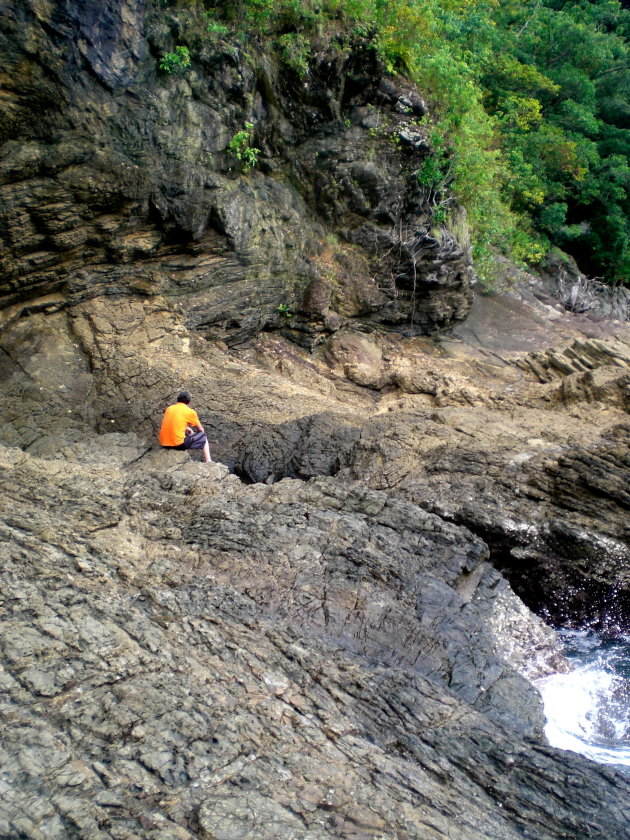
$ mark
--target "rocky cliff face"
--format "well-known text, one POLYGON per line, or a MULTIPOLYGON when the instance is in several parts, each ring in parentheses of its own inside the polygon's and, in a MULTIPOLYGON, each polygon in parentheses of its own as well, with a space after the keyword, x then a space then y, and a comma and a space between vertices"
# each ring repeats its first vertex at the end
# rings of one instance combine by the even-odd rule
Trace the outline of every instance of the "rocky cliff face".
POLYGON ((299 838, 496 840, 624 837, 629 827, 626 778, 544 744, 542 708, 531 679, 566 666, 551 630, 522 603, 566 621, 590 619, 611 630, 627 623, 629 334, 623 324, 563 314, 540 290, 472 301, 468 247, 432 219, 432 202, 412 173, 429 152, 420 93, 382 75, 368 44, 321 45, 305 81, 251 44, 248 52, 206 34, 198 12, 117 0, 87 10, 81 2, 9 2, 2 23, 2 242, 0 368, 0 538, 3 554, 0 635, 3 732, 0 834, 8 838, 299 838), (190 387, 218 462, 209 468, 154 445, 161 414, 181 386, 190 387), (227 145, 246 121, 253 121, 261 166, 242 174, 227 145), (181 41, 191 45, 193 68, 182 76, 160 76, 156 59, 181 41))
POLYGON ((360 317, 370 323, 405 323, 425 331, 462 319, 470 307, 470 256, 447 230, 433 231, 430 190, 420 188, 414 173, 430 152, 424 128, 418 124, 426 107, 416 92, 383 77, 370 46, 360 39, 343 49, 321 48, 305 81, 250 45, 234 46, 209 36, 201 11, 170 10, 158 4, 110 2, 87 14, 81 3, 34 2, 10 4, 3 25, 3 178, 3 280, 0 289, 5 303, 32 304, 53 293, 64 307, 96 294, 119 292, 159 295, 184 309, 186 325, 208 337, 239 343, 262 329, 283 324, 276 309, 283 305, 297 314, 290 326, 297 339, 309 344, 338 327, 346 317, 360 317), (228 142, 249 120, 256 127, 250 143, 262 149, 258 167, 244 178, 228 142), (194 67, 184 75, 159 73, 158 58, 174 46, 174 38, 184 39, 193 47, 194 67))

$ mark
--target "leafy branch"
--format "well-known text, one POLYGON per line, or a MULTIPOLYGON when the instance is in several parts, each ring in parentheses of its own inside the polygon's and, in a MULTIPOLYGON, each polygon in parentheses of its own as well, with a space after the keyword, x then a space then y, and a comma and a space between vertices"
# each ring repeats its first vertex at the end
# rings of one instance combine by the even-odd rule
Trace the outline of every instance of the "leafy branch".
POLYGON ((159 66, 160 70, 169 74, 189 68, 191 64, 191 59, 188 47, 177 45, 174 52, 168 52, 163 55, 160 61, 159 66))
POLYGON ((228 151, 235 156, 239 163, 241 170, 245 173, 258 164, 258 156, 261 152, 261 150, 251 145, 253 135, 254 125, 250 122, 246 122, 243 129, 235 134, 232 138, 228 146, 228 151))

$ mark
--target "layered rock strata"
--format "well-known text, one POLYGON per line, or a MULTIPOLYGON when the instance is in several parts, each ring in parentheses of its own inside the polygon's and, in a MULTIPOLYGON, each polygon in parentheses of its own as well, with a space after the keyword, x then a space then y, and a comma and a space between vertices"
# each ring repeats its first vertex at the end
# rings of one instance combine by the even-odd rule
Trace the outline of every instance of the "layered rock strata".
POLYGON ((318 45, 305 81, 260 47, 209 36, 200 11, 129 0, 98 5, 30 0, 7 3, 2 21, 0 335, 1 670, 0 833, 8 838, 209 838, 435 838, 496 840, 624 837, 630 824, 625 777, 544 745, 542 709, 531 679, 565 666, 552 631, 528 611, 498 570, 532 606, 564 620, 591 619, 612 630, 627 623, 628 332, 621 324, 564 315, 532 292, 472 300, 464 217, 449 197, 451 228, 436 223, 431 192, 421 189, 415 173, 430 152, 422 97, 404 81, 386 78, 367 39, 318 45), (155 447, 162 411, 183 385, 191 390, 218 462, 209 468, 155 447), (240 173, 229 140, 251 120, 260 156, 256 170, 240 173), (183 75, 159 75, 158 58, 182 41, 191 47, 192 68, 183 75), (462 321, 441 337, 417 337, 462 321))
MULTIPOLYGON (((112 307, 110 297, 92 298, 69 311, 40 311, 6 329, 2 397, 4 555, 2 623, 6 729, 3 831, 10 837, 227 837, 264 830, 263 836, 346 837, 505 837, 622 836, 628 825, 622 776, 541 744, 541 703, 528 680, 564 665, 549 631, 526 610, 487 559, 501 562, 527 597, 553 608, 553 598, 576 581, 623 584, 624 559, 609 552, 598 568, 595 545, 624 544, 623 367, 598 368, 598 400, 564 399, 566 380, 545 383, 524 375, 522 354, 511 364, 457 342, 356 335, 310 354, 273 335, 238 353, 204 341, 158 301, 127 296, 112 307), (191 463, 187 454, 160 453, 154 442, 163 407, 180 384, 189 385, 218 457, 254 484, 244 484, 222 466, 191 463), (351 381, 355 374, 375 378, 369 388, 351 381)), ((580 603, 592 610, 592 589, 580 603)))
POLYGON ((2 450, 3 515, 2 687, 3 781, 0 827, 5 837, 175 838, 298 837, 308 840, 331 837, 538 838, 622 836, 627 826, 623 778, 514 732, 539 725, 531 690, 507 660, 518 666, 519 652, 505 649, 516 627, 526 650, 538 643, 544 661, 554 649, 548 630, 520 610, 516 599, 484 561, 480 541, 433 516, 357 485, 325 480, 246 487, 219 465, 190 464, 187 454, 145 454, 134 435, 111 434, 94 443, 89 464, 43 461, 15 450, 2 450))
POLYGON ((1 307, 15 305, 14 313, 50 305, 68 307, 95 295, 135 292, 150 296, 159 293, 184 311, 187 327, 238 346, 264 328, 289 327, 295 339, 309 347, 354 316, 371 323, 409 324, 412 330, 429 331, 463 318, 471 305, 470 248, 446 229, 434 229, 431 192, 420 187, 415 174, 430 151, 425 129, 416 124, 427 108, 410 86, 386 79, 369 42, 321 45, 305 83, 296 85, 293 72, 252 45, 212 38, 200 9, 170 9, 158 3, 112 2, 90 13, 74 0, 58 4, 33 0, 8 4, 0 32, 5 60, 1 72, 3 143, 0 165, 2 220, 1 307), (255 126, 250 145, 261 148, 257 167, 245 176, 229 143, 247 122, 255 126), (194 61, 186 74, 161 74, 157 65, 176 37, 190 44, 194 61))

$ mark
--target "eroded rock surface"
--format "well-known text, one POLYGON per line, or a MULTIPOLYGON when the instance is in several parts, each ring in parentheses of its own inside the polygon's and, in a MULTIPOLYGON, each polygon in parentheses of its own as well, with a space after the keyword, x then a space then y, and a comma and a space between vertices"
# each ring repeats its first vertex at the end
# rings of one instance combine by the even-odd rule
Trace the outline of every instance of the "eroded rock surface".
POLYGON ((67 307, 99 294, 161 294, 184 310, 187 327, 237 346, 264 329, 283 327, 283 310, 293 313, 289 328, 297 341, 309 347, 354 316, 375 324, 412 322, 415 330, 430 331, 462 319, 470 309, 472 272, 469 246, 444 229, 434 230, 430 192, 421 188, 414 174, 431 150, 418 120, 426 108, 408 84, 387 79, 372 47, 362 38, 342 50, 330 44, 314 57, 307 84, 295 84, 295 72, 251 46, 211 37, 201 8, 169 8, 160 3, 114 0, 92 11, 76 0, 55 4, 37 0, 7 3, 0 30, 5 61, 2 70, 0 185, 2 224, 0 294, 4 308, 15 303, 14 316, 24 308, 67 307), (261 149, 259 165, 245 176, 228 144, 247 122, 256 127, 250 143, 261 149), (187 74, 160 74, 157 64, 178 38, 189 43, 194 60, 187 74), (370 115, 379 113, 377 131, 370 115))
POLYGON ((529 651, 537 643, 548 668, 555 654, 551 632, 520 610, 517 600, 484 559, 483 545, 470 535, 408 504, 389 500, 385 494, 330 479, 246 487, 222 467, 190 463, 186 454, 151 453, 134 461, 132 435, 106 441, 102 461, 84 465, 38 459, 14 449, 2 449, 3 503, 2 675, 3 791, 0 820, 3 835, 56 838, 329 837, 538 838, 622 836, 627 826, 623 778, 581 759, 562 754, 514 732, 540 725, 533 690, 514 669, 523 663, 506 650, 506 630, 512 621, 529 651))
MULTIPOLYGON (((270 55, 210 36, 201 10, 129 0, 99 3, 6 2, 2 20, 0 199, 0 535, 1 835, 12 840, 99 840, 401 838, 468 840, 620 838, 628 835, 627 778, 544 744, 542 709, 531 679, 566 666, 551 632, 513 592, 557 620, 595 620, 608 630, 628 624, 628 425, 630 338, 624 324, 568 314, 524 281, 517 293, 472 300, 469 247, 436 219, 414 173, 430 153, 422 95, 400 79, 388 79, 364 35, 338 51, 322 43, 304 82, 270 55), (208 467, 155 446, 162 410, 186 386, 210 436, 215 463, 208 467), (261 154, 255 171, 241 173, 228 143, 249 120, 261 154), (158 58, 181 41, 191 45, 192 66, 186 74, 159 75, 158 58), (459 323, 449 334, 419 337, 459 323)), ((451 227, 466 230, 461 212, 451 200, 451 227)))
POLYGON ((265 336, 240 353, 202 339, 161 297, 101 295, 66 309, 42 309, 6 325, 2 353, 3 529, 3 666, 6 779, 2 830, 10 837, 125 837, 252 836, 267 819, 266 837, 509 837, 622 836, 628 825, 622 776, 541 745, 541 704, 528 679, 564 666, 550 630, 529 613, 488 559, 505 570, 530 602, 564 616, 552 599, 575 591, 569 617, 594 614, 615 589, 613 622, 623 622, 627 545, 627 369, 620 361, 624 337, 598 344, 603 365, 541 383, 520 352, 486 350, 449 339, 435 341, 344 331, 311 354, 277 336, 265 336), (219 463, 208 468, 154 446, 162 408, 187 384, 213 443, 213 455, 254 484, 244 484, 219 463))
POLYGON ((334 343, 310 355, 279 337, 266 336, 239 354, 201 339, 156 299, 126 297, 113 308, 108 297, 90 299, 69 312, 44 311, 18 320, 6 330, 3 378, 3 578, 2 630, 6 780, 1 829, 10 837, 233 837, 509 837, 622 836, 629 824, 622 776, 541 744, 541 702, 528 680, 565 666, 551 631, 531 615, 489 561, 501 561, 519 587, 541 601, 575 583, 569 559, 583 582, 623 583, 624 555, 594 552, 612 540, 624 550, 624 366, 606 364, 590 373, 601 390, 568 388, 578 372, 548 383, 525 373, 518 352, 513 363, 452 341, 395 340, 389 334, 334 343), (161 411, 181 382, 183 369, 218 457, 254 484, 244 484, 219 462, 208 468, 183 453, 164 453, 153 442, 161 411), (364 347, 381 380, 378 388, 356 383, 356 347, 364 347))

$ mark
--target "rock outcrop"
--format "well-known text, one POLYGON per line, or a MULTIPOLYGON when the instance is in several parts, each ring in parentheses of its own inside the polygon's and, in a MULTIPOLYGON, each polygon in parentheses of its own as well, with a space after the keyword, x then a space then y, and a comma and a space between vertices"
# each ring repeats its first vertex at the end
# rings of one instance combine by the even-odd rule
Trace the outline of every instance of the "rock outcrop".
POLYGON ((594 621, 609 631, 628 627, 628 424, 630 336, 626 325, 565 314, 524 284, 518 295, 472 299, 470 259, 462 213, 451 200, 451 229, 436 222, 431 194, 421 189, 414 172, 430 152, 422 96, 402 80, 385 77, 367 36, 315 49, 306 81, 255 43, 247 49, 207 33, 202 12, 137 0, 109 0, 90 10, 76 0, 8 2, 2 19, 0 335, 0 674, 3 741, 0 750, 0 835, 8 840, 234 838, 498 840, 626 837, 628 778, 545 744, 536 677, 567 667, 551 630, 524 605, 562 622, 594 621), (209 467, 155 445, 162 410, 186 386, 210 437, 215 463, 209 467), (250 120, 260 155, 256 170, 240 173, 229 140, 250 120), (189 44, 194 62, 186 74, 160 75, 158 58, 179 43, 189 44))
POLYGON ((623 592, 624 557, 601 549, 625 540, 623 367, 605 365, 593 374, 601 384, 597 400, 562 399, 567 379, 544 383, 524 374, 522 353, 513 365, 458 342, 357 335, 310 354, 273 335, 240 352, 209 344, 154 299, 127 296, 113 308, 109 297, 93 298, 71 309, 23 316, 5 331, 2 375, 3 531, 2 639, 5 730, 2 832, 8 837, 229 837, 233 835, 327 837, 505 837, 624 836, 624 777, 541 743, 542 710, 530 679, 565 666, 550 630, 530 614, 489 561, 506 570, 525 598, 559 616, 554 599, 579 576, 587 597, 574 600, 572 618, 594 609, 592 582, 623 592), (220 465, 191 464, 188 454, 161 453, 153 444, 162 409, 184 372, 212 441, 214 456, 232 466, 249 485, 220 465), (367 348, 361 358, 381 367, 379 387, 358 384, 356 347, 367 348))
POLYGON ((134 292, 150 296, 158 294, 184 310, 186 325, 207 337, 238 345, 265 328, 282 326, 286 310, 295 315, 289 326, 297 339, 309 346, 351 317, 392 324, 411 322, 411 329, 429 331, 463 318, 471 305, 469 246, 433 223, 431 194, 419 186, 415 173, 430 151, 425 129, 416 125, 426 106, 407 86, 384 79, 373 49, 361 38, 343 50, 331 43, 317 55, 306 83, 295 85, 295 73, 257 50, 211 38, 200 10, 169 9, 158 3, 111 2, 91 13, 72 0, 57 5, 31 0, 9 4, 2 24, 3 148, 1 163, 3 228, 0 291, 3 307, 47 307, 53 294, 58 306, 70 306, 91 296, 134 292), (230 140, 249 120, 255 128, 251 143, 261 147, 259 166, 245 177, 229 148, 230 140), (173 47, 174 36, 189 42, 195 61, 187 74, 159 74, 158 58, 173 47))
POLYGON ((15 450, 4 450, 2 464, 3 546, 2 652, 3 786, 0 825, 4 837, 174 838, 255 836, 268 838, 387 837, 521 838, 535 829, 537 838, 622 836, 627 824, 622 777, 533 741, 541 719, 532 689, 515 668, 532 667, 532 649, 537 646, 543 670, 556 655, 551 632, 527 613, 484 559, 484 545, 469 534, 388 495, 330 479, 246 487, 223 467, 189 463, 187 454, 145 454, 135 435, 103 435, 81 465, 62 460, 43 461, 15 450))

